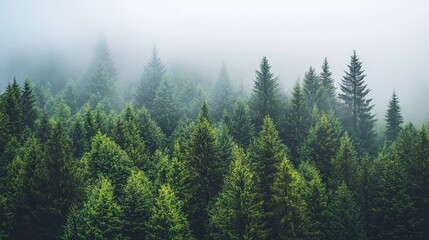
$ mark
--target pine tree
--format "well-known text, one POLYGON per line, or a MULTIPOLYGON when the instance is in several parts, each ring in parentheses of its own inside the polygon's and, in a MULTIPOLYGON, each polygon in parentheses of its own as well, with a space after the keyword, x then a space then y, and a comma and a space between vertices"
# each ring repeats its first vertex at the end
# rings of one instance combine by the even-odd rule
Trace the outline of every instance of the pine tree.
POLYGON ((309 70, 305 74, 303 84, 303 94, 306 107, 308 113, 310 113, 313 109, 315 105, 318 109, 324 110, 328 109, 327 105, 328 105, 326 97, 326 93, 321 81, 315 71, 315 69, 310 66, 309 70))
POLYGON ((279 166, 286 156, 286 146, 281 141, 270 117, 266 117, 262 126, 262 129, 250 149, 250 158, 254 170, 261 182, 261 192, 264 202, 264 212, 271 212, 272 200, 272 187, 279 166))
POLYGON ((22 92, 22 100, 23 126, 25 127, 29 127, 30 129, 34 129, 34 123, 36 119, 35 98, 33 92, 33 90, 28 80, 26 80, 23 87, 22 92))
POLYGON ((123 210, 124 216, 124 227, 123 231, 124 233, 124 237, 127 237, 131 239, 145 239, 147 232, 147 228, 146 223, 149 219, 151 215, 151 210, 153 203, 154 198, 153 193, 153 187, 151 181, 144 175, 142 171, 133 171, 127 181, 127 184, 124 188, 124 195, 122 198, 121 205, 123 210))
POLYGON ((81 160, 81 162, 86 179, 92 182, 102 176, 108 178, 114 187, 115 189, 115 193, 120 193, 123 188, 126 184, 128 178, 131 172, 132 162, 124 151, 115 143, 105 135, 99 133, 92 139, 91 149, 89 152, 85 153, 81 160))
POLYGON ((80 211, 73 211, 69 214, 67 223, 65 227, 65 232, 64 239, 68 240, 75 239, 123 239, 121 232, 123 229, 123 212, 119 205, 115 202, 114 193, 114 188, 108 179, 104 178, 100 178, 90 189, 88 198, 83 207, 80 211))
POLYGON ((319 169, 322 178, 325 182, 331 177, 333 166, 331 161, 333 157, 335 157, 336 152, 340 144, 340 137, 338 133, 334 128, 335 128, 334 122, 330 121, 326 115, 322 113, 322 115, 315 125, 309 130, 309 134, 303 146, 301 155, 303 160, 313 162, 315 166, 319 169))
POLYGON ((225 64, 223 64, 214 87, 212 89, 211 97, 211 101, 213 112, 213 116, 215 120, 219 120, 223 114, 224 110, 230 111, 233 103, 233 96, 234 94, 230 79, 225 64))
POLYGON ((63 90, 62 95, 62 97, 68 106, 71 108, 73 114, 78 108, 77 97, 74 89, 70 82, 68 82, 63 90))
POLYGON ((345 76, 343 76, 342 83, 340 87, 342 93, 339 94, 339 98, 344 101, 348 112, 349 113, 344 125, 360 151, 367 151, 371 153, 373 149, 373 143, 375 135, 374 130, 375 118, 374 120, 375 115, 370 114, 374 105, 371 105, 372 99, 367 99, 366 96, 370 91, 365 83, 364 79, 366 76, 362 69, 362 65, 355 50, 348 66, 349 70, 345 72, 345 76))
POLYGON ((326 57, 325 57, 324 61, 322 65, 322 73, 321 71, 319 78, 320 76, 321 83, 324 88, 330 107, 333 108, 336 106, 336 89, 334 85, 334 80, 332 77, 332 72, 330 71, 330 67, 326 57))
POLYGON ((233 146, 235 143, 230 133, 229 129, 225 123, 221 123, 217 131, 217 140, 219 148, 220 172, 221 171, 222 176, 224 176, 227 172, 228 168, 232 161, 233 150, 233 146))
POLYGON ((274 223, 271 235, 273 239, 305 239, 306 233, 304 224, 306 221, 306 204, 301 195, 302 187, 302 181, 293 166, 287 158, 283 158, 283 159, 279 166, 272 185, 272 211, 270 215, 274 223))
POLYGON ((23 117, 22 101, 21 94, 21 89, 15 78, 14 79, 12 84, 9 83, 6 87, 5 93, 2 96, 3 106, 4 112, 7 116, 9 121, 8 129, 10 129, 10 133, 14 136, 19 137, 22 131, 23 117))
POLYGON ((234 106, 233 112, 231 117, 231 121, 230 132, 234 139, 237 144, 246 149, 250 144, 253 138, 254 134, 254 127, 251 121, 250 111, 247 105, 239 98, 236 102, 234 106))
POLYGON ((188 155, 189 159, 189 166, 191 178, 192 194, 192 198, 190 199, 191 211, 190 216, 192 229, 195 237, 199 239, 205 236, 205 227, 208 221, 207 208, 210 201, 218 192, 220 188, 222 173, 220 168, 221 164, 219 157, 219 146, 216 137, 216 133, 214 128, 211 123, 210 116, 205 102, 202 107, 195 126, 191 133, 190 147, 188 155))
POLYGON ((155 199, 154 205, 151 210, 151 216, 148 222, 147 221, 148 234, 146 239, 170 239, 175 240, 184 239, 194 239, 189 229, 189 224, 187 219, 185 215, 182 210, 182 202, 178 200, 174 193, 171 189, 169 185, 162 185, 158 192, 158 195, 155 199))
POLYGON ((264 239, 266 235, 264 220, 263 201, 259 194, 258 179, 256 175, 251 171, 249 163, 243 150, 237 146, 234 146, 233 153, 233 161, 225 178, 222 190, 219 195, 215 198, 213 206, 210 210, 209 214, 210 218, 210 234, 213 239, 264 239))
POLYGON ((303 92, 299 82, 296 82, 292 94, 291 107, 288 115, 287 116, 287 133, 286 142, 290 150, 291 157, 293 162, 297 165, 301 148, 307 135, 309 121, 308 116, 305 105, 303 92))
POLYGON ((176 103, 177 102, 174 96, 173 90, 171 85, 167 80, 163 79, 160 83, 157 90, 156 89, 156 94, 151 108, 151 112, 154 116, 154 120, 158 123, 160 127, 167 136, 171 135, 175 128, 178 120, 178 113, 176 103))
POLYGON ((402 115, 400 111, 399 100, 394 90, 391 100, 389 102, 388 109, 386 113, 385 122, 386 120, 386 129, 385 134, 386 140, 388 143, 392 143, 398 136, 401 130, 401 124, 403 123, 403 119, 402 115))
POLYGON ((345 184, 341 184, 335 192, 333 193, 332 198, 328 206, 328 215, 329 217, 328 222, 327 235, 327 239, 351 239, 363 239, 363 233, 361 224, 360 220, 359 209, 356 203, 353 192, 349 191, 345 184))
POLYGON ((307 217, 307 221, 305 222, 306 238, 309 239, 325 239, 326 237, 327 208, 328 200, 325 185, 322 180, 316 167, 307 162, 302 162, 299 166, 299 171, 300 175, 303 180, 303 190, 302 195, 307 205, 307 209, 306 213, 307 217))
POLYGON ((282 111, 281 112, 280 92, 278 78, 273 75, 270 71, 271 67, 266 57, 263 57, 260 64, 260 70, 256 70, 256 78, 254 82, 253 92, 250 103, 250 107, 255 127, 259 129, 262 124, 263 120, 267 115, 270 116, 277 125, 281 123, 280 122, 282 111))
POLYGON ((158 125, 153 119, 151 115, 147 109, 143 106, 138 112, 136 118, 136 124, 139 131, 140 137, 145 143, 150 153, 153 154, 158 148, 162 148, 164 145, 166 140, 166 136, 158 125))
POLYGON ((156 96, 156 91, 158 87, 161 82, 165 77, 166 73, 166 69, 160 58, 158 54, 158 51, 155 46, 152 51, 152 54, 151 58, 145 67, 140 79, 140 81, 135 97, 135 102, 138 108, 144 105, 148 108, 151 108, 154 100, 156 96))
POLYGON ((355 193, 357 192, 359 171, 358 167, 358 163, 357 154, 350 138, 346 132, 341 139, 340 146, 337 151, 335 156, 332 160, 333 169, 332 180, 331 186, 338 186, 343 183, 346 185, 347 189, 355 193))

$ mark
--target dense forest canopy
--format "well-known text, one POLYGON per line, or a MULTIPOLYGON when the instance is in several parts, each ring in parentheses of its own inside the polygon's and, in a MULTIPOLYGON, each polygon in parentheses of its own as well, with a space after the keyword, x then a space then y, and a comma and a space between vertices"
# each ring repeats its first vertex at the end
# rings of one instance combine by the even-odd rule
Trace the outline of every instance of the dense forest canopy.
POLYGON ((322 59, 320 67, 309 67, 301 81, 297 81, 288 94, 283 91, 267 57, 263 57, 255 74, 253 90, 248 91, 233 85, 226 64, 221 65, 215 84, 207 86, 196 80, 171 76, 157 48, 153 48, 151 59, 144 66, 137 89, 118 90, 118 73, 105 38, 101 38, 96 47, 93 60, 80 80, 52 88, 48 82, 14 79, 8 83, 0 98, 0 190, 0 239, 427 239, 429 234, 429 132, 425 125, 415 127, 402 116, 399 97, 394 90, 384 116, 385 132, 376 131, 372 99, 368 97, 370 86, 366 82, 365 66, 356 51, 351 52, 349 62, 344 63, 344 73, 339 88, 335 87, 328 58, 322 59))

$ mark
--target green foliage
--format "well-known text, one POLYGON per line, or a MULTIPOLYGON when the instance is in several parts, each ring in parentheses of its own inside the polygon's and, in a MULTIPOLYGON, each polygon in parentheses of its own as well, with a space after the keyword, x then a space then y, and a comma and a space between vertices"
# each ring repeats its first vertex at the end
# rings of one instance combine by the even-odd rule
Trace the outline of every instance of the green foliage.
POLYGON ((385 134, 386 140, 388 143, 392 143, 398 136, 401 130, 401 124, 403 123, 403 119, 402 115, 400 111, 399 101, 397 96, 395 92, 393 92, 391 100, 389 102, 388 108, 387 110, 385 119, 386 123, 386 129, 385 134))
POLYGON ((212 87, 211 99, 211 103, 213 111, 213 116, 215 120, 219 120, 222 116, 224 110, 230 111, 233 103, 234 92, 231 83, 229 75, 225 66, 225 64, 223 64, 217 79, 213 88, 212 87))
POLYGON ((8 128, 11 134, 15 136, 19 137, 22 131, 23 117, 22 101, 21 94, 21 89, 19 85, 16 81, 16 79, 14 79, 12 84, 9 83, 6 87, 5 93, 2 96, 2 105, 4 112, 8 118, 9 122, 8 128))
POLYGON ((250 144, 253 138, 254 134, 254 127, 251 121, 251 117, 249 108, 240 97, 236 102, 234 106, 233 112, 231 118, 231 124, 229 130, 235 141, 239 145, 244 148, 247 148, 250 144))
POLYGON ((233 149, 233 160, 223 184, 222 190, 219 195, 215 198, 213 206, 210 210, 209 214, 210 218, 210 234, 213 239, 263 239, 267 236, 264 222, 263 201, 259 193, 258 180, 257 175, 253 173, 247 160, 244 151, 236 145, 233 149))
POLYGON ((344 101, 348 112, 347 116, 344 122, 344 125, 360 151, 367 151, 371 153, 374 149, 374 139, 375 135, 374 131, 375 119, 374 120, 375 115, 370 114, 374 105, 371 105, 372 99, 367 99, 366 96, 370 91, 365 83, 364 79, 366 76, 363 69, 355 50, 348 66, 349 70, 345 72, 346 76, 343 76, 342 83, 340 87, 342 93, 339 94, 339 98, 344 101))
POLYGON ((306 107, 308 113, 310 113, 316 105, 317 109, 327 110, 329 105, 327 99, 326 92, 319 77, 315 72, 314 68, 310 67, 308 71, 305 74, 303 82, 303 94, 306 107))
POLYGON ((306 211, 307 206, 301 194, 302 188, 302 181, 299 175, 287 158, 283 158, 283 159, 279 166, 272 185, 272 207, 270 215, 273 228, 271 234, 273 239, 305 239, 306 237, 305 225, 306 221, 306 211))
POLYGON ((123 210, 124 216, 123 218, 124 222, 124 237, 128 237, 130 239, 145 239, 147 232, 147 228, 146 223, 149 219, 151 215, 151 209, 153 205, 154 200, 153 191, 153 187, 151 181, 146 177, 142 171, 136 170, 131 173, 124 188, 124 195, 122 199, 121 204, 123 210))
POLYGON ((330 67, 326 57, 325 57, 324 61, 322 65, 322 71, 319 76, 322 85, 326 94, 327 99, 330 106, 332 108, 336 106, 336 90, 334 84, 334 80, 332 77, 332 72, 330 71, 330 67))
POLYGON ((250 107, 252 114, 254 125, 259 129, 262 124, 263 119, 267 116, 270 116, 277 125, 279 124, 282 116, 279 85, 277 77, 274 77, 273 73, 269 72, 271 67, 266 57, 263 57, 260 64, 260 69, 256 71, 256 78, 254 82, 253 92, 250 103, 250 107))
POLYGON ((177 102, 171 85, 167 80, 163 79, 160 83, 157 90, 156 89, 156 94, 151 108, 151 112, 154 116, 154 120, 158 123, 160 127, 167 136, 170 136, 176 126, 178 119, 178 111, 177 102))
POLYGON ((341 184, 336 191, 332 194, 332 198, 328 206, 328 215, 329 217, 328 222, 327 235, 327 239, 351 239, 363 239, 363 234, 359 212, 359 209, 356 203, 353 192, 349 191, 345 184, 341 184))
POLYGON ((164 145, 166 140, 166 136, 158 125, 153 119, 151 115, 147 109, 143 106, 138 112, 135 118, 136 124, 139 131, 140 137, 145 143, 147 148, 152 155, 158 148, 162 148, 164 145))
POLYGON ((33 93, 33 90, 29 81, 25 79, 24 85, 22 91, 22 117, 23 117, 22 121, 23 127, 27 127, 31 129, 34 129, 34 125, 36 118, 36 114, 35 97, 33 93))
POLYGON ((166 185, 162 185, 158 192, 158 195, 155 199, 154 205, 151 210, 151 216, 148 222, 147 221, 148 234, 146 239, 170 239, 174 240, 183 239, 193 239, 193 238, 189 229, 189 224, 185 214, 182 211, 182 202, 178 200, 174 193, 168 184, 166 185))
POLYGON ((158 51, 155 46, 152 51, 152 55, 150 60, 144 68, 143 72, 140 78, 140 82, 135 96, 135 102, 138 107, 146 106, 147 108, 151 108, 154 100, 156 96, 156 92, 160 83, 164 78, 166 74, 166 69, 160 58, 158 54, 158 51))
POLYGON ((114 142, 105 135, 98 133, 92 140, 91 149, 89 152, 85 153, 81 160, 82 169, 86 178, 92 182, 102 176, 109 179, 115 188, 115 192, 118 193, 123 189, 131 172, 133 164, 125 152, 114 142))
POLYGON ((333 170, 333 174, 331 179, 332 181, 332 186, 338 186, 344 183, 349 190, 356 193, 358 186, 358 161, 356 152, 349 137, 346 132, 341 139, 340 146, 335 156, 332 160, 333 170))

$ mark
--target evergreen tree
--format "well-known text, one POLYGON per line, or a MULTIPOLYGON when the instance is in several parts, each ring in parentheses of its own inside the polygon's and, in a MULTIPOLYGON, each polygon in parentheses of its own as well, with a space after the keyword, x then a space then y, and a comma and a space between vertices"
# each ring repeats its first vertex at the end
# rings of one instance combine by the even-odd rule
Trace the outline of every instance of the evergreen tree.
MULTIPOLYGON (((9 120, 6 114, 4 114, 1 110, 0 113, 0 156, 2 155, 5 149, 8 142, 9 142, 10 138, 11 137, 9 133, 10 129, 8 128, 9 126, 9 120)), ((1 161, 0 164, 0 176, 4 176, 3 171, 2 173, 3 167, 1 166, 5 166, 8 165, 2 162, 4 161, 1 161)))
POLYGON ((319 109, 323 110, 327 110, 327 102, 325 89, 324 89, 321 81, 315 71, 315 69, 310 66, 309 70, 305 74, 303 84, 303 94, 306 107, 308 114, 312 111, 315 106, 319 109))
POLYGON ((303 180, 303 190, 302 195, 307 205, 307 209, 306 213, 307 217, 307 221, 302 224, 305 224, 306 236, 307 239, 325 239, 326 237, 327 208, 328 201, 326 191, 325 185, 322 180, 316 167, 307 162, 302 162, 299 166, 299 171, 300 175, 303 180))
POLYGON ((359 209, 356 203, 353 193, 346 188, 348 187, 344 184, 341 184, 335 192, 333 193, 332 198, 328 206, 328 217, 329 215, 327 234, 327 239, 363 239, 363 233, 361 224, 360 220, 359 209))
POLYGON ((144 175, 142 171, 133 171, 127 181, 127 184, 124 188, 124 195, 122 199, 121 204, 123 210, 124 216, 124 227, 123 231, 124 233, 124 237, 128 237, 130 239, 145 239, 147 232, 146 222, 148 221, 151 215, 151 210, 153 203, 154 198, 153 193, 153 187, 151 181, 144 175))
POLYGON ((156 96, 156 91, 159 85, 164 78, 166 74, 166 69, 160 58, 158 54, 158 51, 155 46, 152 51, 152 55, 151 58, 145 67, 141 76, 140 81, 135 97, 135 102, 138 108, 144 105, 148 108, 151 108, 154 100, 156 96))
POLYGON ((72 211, 68 218, 68 221, 65 227, 65 232, 64 239, 68 240, 75 239, 123 239, 121 232, 123 228, 123 212, 119 205, 115 202, 114 195, 114 188, 108 179, 104 178, 100 178, 95 185, 91 187, 88 198, 83 207, 80 211, 72 211))
POLYGON ((246 149, 250 144, 253 138, 254 132, 254 127, 251 121, 250 111, 247 105, 239 98, 236 102, 234 106, 233 112, 231 117, 231 121, 230 132, 234 139, 237 144, 246 149))
POLYGON ((215 198, 213 206, 209 211, 210 221, 211 237, 214 239, 264 239, 266 235, 264 220, 263 201, 259 194, 258 179, 256 175, 251 171, 249 163, 246 158, 245 152, 236 145, 233 150, 233 161, 225 178, 222 190, 219 195, 215 198))
POLYGON ((233 146, 235 143, 231 135, 230 134, 229 129, 225 123, 221 123, 217 131, 217 140, 219 148, 220 172, 221 171, 222 176, 224 176, 227 172, 228 168, 232 161, 233 151, 233 146))
POLYGON ((166 136, 158 125, 153 119, 151 115, 147 109, 143 106, 138 112, 136 118, 136 124, 140 134, 140 138, 144 141, 150 153, 153 154, 158 148, 162 148, 164 145, 166 140, 166 136))
POLYGON ((128 178, 131 172, 132 162, 124 151, 115 143, 105 135, 99 133, 92 139, 91 149, 89 152, 85 153, 81 160, 85 177, 92 182, 102 176, 108 178, 115 188, 115 193, 120 193, 123 188, 126 184, 128 178))
POLYGON ((332 186, 338 186, 343 183, 346 185, 347 189, 355 193, 357 192, 358 182, 358 161, 356 152, 349 137, 346 132, 341 139, 340 146, 337 151, 335 156, 332 160, 333 170, 332 179, 332 186))
POLYGON ((340 87, 342 93, 339 94, 339 98, 344 101, 348 112, 347 117, 344 124, 347 130, 351 135, 351 137, 356 145, 357 145, 359 150, 372 152, 375 133, 374 134, 375 115, 370 114, 374 105, 371 105, 372 99, 367 99, 366 96, 370 91, 365 83, 364 79, 366 76, 363 69, 355 50, 348 66, 349 70, 345 72, 345 76, 343 76, 342 83, 340 87))
POLYGON ((223 64, 214 87, 212 88, 211 99, 212 106, 213 112, 213 116, 215 120, 219 120, 223 114, 224 110, 230 111, 233 103, 233 96, 234 94, 230 79, 225 64, 223 64))
POLYGON ((167 136, 170 136, 176 126, 178 119, 178 115, 176 103, 177 102, 174 96, 173 90, 171 85, 167 80, 163 79, 159 85, 151 108, 151 112, 154 116, 154 120, 158 123, 160 127, 167 136))
POLYGON ((281 112, 280 92, 278 78, 273 75, 270 71, 271 67, 266 57, 263 57, 260 64, 260 70, 256 70, 256 78, 254 82, 253 92, 250 103, 250 107, 252 114, 254 124, 259 130, 264 118, 268 115, 278 125, 280 122, 282 111, 281 112))
POLYGON ((175 240, 184 239, 194 239, 189 229, 189 224, 187 219, 185 215, 182 210, 182 202, 178 200, 174 193, 171 189, 169 185, 162 185, 158 192, 158 195, 155 199, 154 205, 151 210, 151 216, 147 224, 148 232, 147 239, 170 239, 175 240))
POLYGON ((363 230, 366 237, 369 238, 376 234, 372 230, 375 223, 371 217, 371 210, 374 203, 374 197, 376 193, 376 188, 377 183, 376 181, 374 164, 370 159, 368 155, 364 155, 360 168, 359 187, 357 197, 358 202, 360 205, 362 221, 363 230))
POLYGON ((306 204, 301 195, 302 187, 302 181, 293 166, 287 158, 284 157, 278 168, 272 187, 272 211, 270 215, 273 221, 272 239, 306 239, 306 233, 304 224, 306 221, 306 204))
POLYGON ((340 144, 340 137, 335 129, 334 123, 330 121, 326 115, 322 114, 316 125, 311 128, 308 136, 302 149, 302 159, 313 163, 319 170, 322 178, 325 182, 331 177, 333 166, 331 161, 333 157, 335 157, 336 152, 340 144))
POLYGON ((289 113, 287 117, 287 133, 286 142, 290 150, 291 157, 293 162, 297 165, 299 157, 300 150, 305 139, 307 134, 308 128, 308 114, 306 110, 302 89, 298 81, 293 88, 291 104, 292 104, 289 113))
POLYGON ((334 80, 332 77, 332 72, 330 71, 330 67, 326 57, 325 57, 324 61, 322 65, 322 72, 321 72, 319 77, 321 81, 321 83, 324 88, 326 95, 328 101, 331 108, 334 108, 336 105, 336 89, 334 85, 334 80))
POLYGON ((5 93, 2 96, 3 105, 4 113, 7 115, 9 122, 8 128, 13 136, 19 137, 22 131, 23 117, 22 101, 21 94, 21 89, 15 78, 14 79, 12 84, 9 83, 6 87, 5 93))
POLYGON ((106 66, 106 68, 108 75, 112 78, 115 83, 118 78, 118 74, 113 62, 111 58, 110 50, 105 37, 106 36, 100 35, 95 47, 93 60, 92 61, 92 65, 94 65, 101 62, 102 63, 106 66))
POLYGON ((22 92, 22 100, 23 126, 25 127, 29 127, 30 129, 34 129, 34 123, 36 119, 35 98, 33 92, 33 90, 28 80, 26 80, 23 87, 22 92))
POLYGON ((402 115, 400 111, 399 100, 394 90, 391 100, 389 102, 388 109, 386 113, 385 122, 386 120, 386 129, 385 134, 386 140, 388 143, 392 143, 398 136, 401 130, 401 124, 403 123, 403 119, 402 115))
POLYGON ((63 90, 62 97, 66 103, 71 109, 74 114, 76 110, 77 112, 78 107, 77 102, 77 96, 70 82, 68 82, 63 90))
POLYGON ((95 104, 95 105, 103 99, 106 98, 115 98, 115 80, 109 72, 108 68, 104 62, 100 61, 101 62, 97 62, 90 66, 84 78, 86 83, 86 95, 87 93, 86 99, 95 104))
POLYGON ((261 182, 261 194, 264 200, 264 212, 272 212, 271 205, 272 207, 272 186, 280 164, 286 156, 286 147, 282 144, 271 118, 266 117, 262 126, 262 129, 258 136, 255 140, 250 150, 250 157, 253 167, 261 182))
POLYGON ((219 157, 219 146, 216 137, 216 133, 214 128, 211 123, 209 113, 205 102, 202 107, 195 126, 191 132, 190 147, 188 155, 189 159, 189 166, 191 178, 192 196, 190 200, 191 210, 190 216, 191 222, 191 226, 196 238, 201 239, 206 234, 205 227, 208 221, 207 208, 210 201, 218 192, 220 188, 222 173, 220 168, 221 164, 219 157))

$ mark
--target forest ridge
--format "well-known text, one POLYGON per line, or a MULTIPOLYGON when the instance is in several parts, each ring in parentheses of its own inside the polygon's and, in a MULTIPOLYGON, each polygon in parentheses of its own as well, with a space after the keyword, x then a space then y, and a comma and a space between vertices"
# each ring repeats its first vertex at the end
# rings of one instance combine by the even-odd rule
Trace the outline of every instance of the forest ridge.
POLYGON ((337 90, 327 58, 322 62, 320 72, 311 66, 301 81, 297 81, 288 98, 282 91, 267 58, 263 57, 256 72, 252 92, 246 92, 242 86, 236 89, 231 82, 226 65, 222 66, 216 82, 209 87, 186 77, 170 78, 156 48, 143 70, 138 88, 117 92, 118 75, 105 40, 100 38, 93 60, 81 80, 61 85, 52 85, 46 81, 11 81, 0 97, 0 239, 307 239, 429 239, 429 132, 425 125, 417 128, 403 120, 398 95, 393 91, 384 119, 386 123, 385 131, 376 136, 372 99, 368 97, 370 89, 365 82, 364 66, 355 50, 351 55, 337 90))

